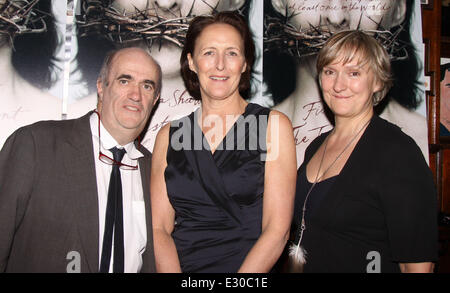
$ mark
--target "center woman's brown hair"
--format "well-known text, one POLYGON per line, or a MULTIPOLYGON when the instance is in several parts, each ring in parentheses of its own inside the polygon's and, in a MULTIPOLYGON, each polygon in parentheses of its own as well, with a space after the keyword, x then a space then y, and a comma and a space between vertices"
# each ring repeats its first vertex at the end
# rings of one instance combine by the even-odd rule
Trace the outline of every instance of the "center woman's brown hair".
POLYGON ((181 68, 181 73, 185 86, 189 93, 194 99, 201 100, 200 84, 196 73, 190 70, 187 57, 189 53, 193 55, 195 48, 195 44, 197 39, 205 28, 210 25, 221 23, 233 26, 240 34, 244 44, 244 55, 247 66, 245 72, 242 73, 239 85, 239 93, 244 98, 249 98, 248 93, 251 85, 250 83, 253 70, 255 55, 255 47, 251 32, 244 18, 236 12, 228 11, 220 12, 212 16, 201 16, 195 17, 191 22, 186 37, 186 41, 180 58, 181 68))

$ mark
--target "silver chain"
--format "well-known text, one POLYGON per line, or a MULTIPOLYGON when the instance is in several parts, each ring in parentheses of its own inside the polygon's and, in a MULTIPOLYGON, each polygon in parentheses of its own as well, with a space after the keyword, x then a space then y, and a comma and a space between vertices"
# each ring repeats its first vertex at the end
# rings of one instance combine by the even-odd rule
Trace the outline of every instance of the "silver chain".
MULTIPOLYGON (((349 142, 334 160, 322 174, 319 178, 319 174, 322 166, 326 151, 328 143, 329 137, 330 137, 332 133, 331 133, 327 137, 325 142, 324 149, 316 176, 315 180, 309 190, 307 194, 303 205, 302 212, 302 217, 300 229, 300 236, 298 244, 298 246, 300 246, 303 235, 303 233, 306 228, 305 219, 306 205, 310 194, 312 190, 319 181, 323 177, 350 146, 356 139, 359 135, 367 126, 370 123, 371 119, 369 119, 363 126, 349 142)), ((305 168, 305 173, 306 171, 306 166, 305 168)), ((334 128, 333 131, 334 133, 334 128)))

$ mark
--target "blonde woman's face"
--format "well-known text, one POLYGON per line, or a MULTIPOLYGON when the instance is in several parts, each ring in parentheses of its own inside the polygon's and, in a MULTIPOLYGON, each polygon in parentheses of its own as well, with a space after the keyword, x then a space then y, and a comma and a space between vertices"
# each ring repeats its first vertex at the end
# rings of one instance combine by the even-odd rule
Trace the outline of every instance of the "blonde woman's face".
POLYGON ((298 30, 309 31, 313 27, 321 27, 321 29, 335 32, 352 29, 369 30, 378 30, 380 26, 387 30, 403 22, 405 14, 406 0, 352 0, 346 1, 324 0, 272 0, 273 7, 279 12, 291 16, 290 21, 298 30))
POLYGON ((333 62, 324 67, 319 77, 320 78, 323 95, 325 101, 335 116, 344 117, 356 117, 365 113, 373 108, 372 98, 373 94, 381 89, 377 82, 374 74, 367 63, 362 65, 358 56, 355 56, 350 62, 343 63, 343 58, 339 57, 333 62))

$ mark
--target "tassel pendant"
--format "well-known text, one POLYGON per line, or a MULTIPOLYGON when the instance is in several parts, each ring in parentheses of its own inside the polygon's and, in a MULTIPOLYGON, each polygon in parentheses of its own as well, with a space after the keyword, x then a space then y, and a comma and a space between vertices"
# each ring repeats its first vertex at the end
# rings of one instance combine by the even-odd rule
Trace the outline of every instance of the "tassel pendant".
POLYGON ((290 245, 289 251, 289 255, 296 265, 299 266, 303 267, 303 266, 306 262, 306 256, 307 252, 306 251, 301 245, 302 240, 304 231, 306 228, 304 216, 305 212, 305 205, 303 208, 303 214, 301 223, 300 228, 300 235, 299 240, 297 244, 294 243, 290 245))
POLYGON ((306 257, 307 253, 305 249, 299 243, 297 244, 291 244, 290 248, 289 249, 289 256, 294 260, 296 264, 300 265, 304 265, 306 262, 306 257))

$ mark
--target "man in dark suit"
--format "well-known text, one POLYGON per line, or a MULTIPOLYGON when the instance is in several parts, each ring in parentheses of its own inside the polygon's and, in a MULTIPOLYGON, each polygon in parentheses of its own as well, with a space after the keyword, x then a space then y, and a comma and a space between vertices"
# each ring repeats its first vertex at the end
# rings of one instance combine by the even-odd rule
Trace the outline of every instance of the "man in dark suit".
POLYGON ((58 121, 43 121, 21 128, 9 137, 0 153, 0 272, 155 272, 153 245, 149 187, 151 154, 135 140, 144 129, 154 105, 158 99, 161 87, 161 68, 146 51, 138 48, 128 48, 113 52, 106 58, 97 83, 99 101, 96 111, 74 120, 58 121))

